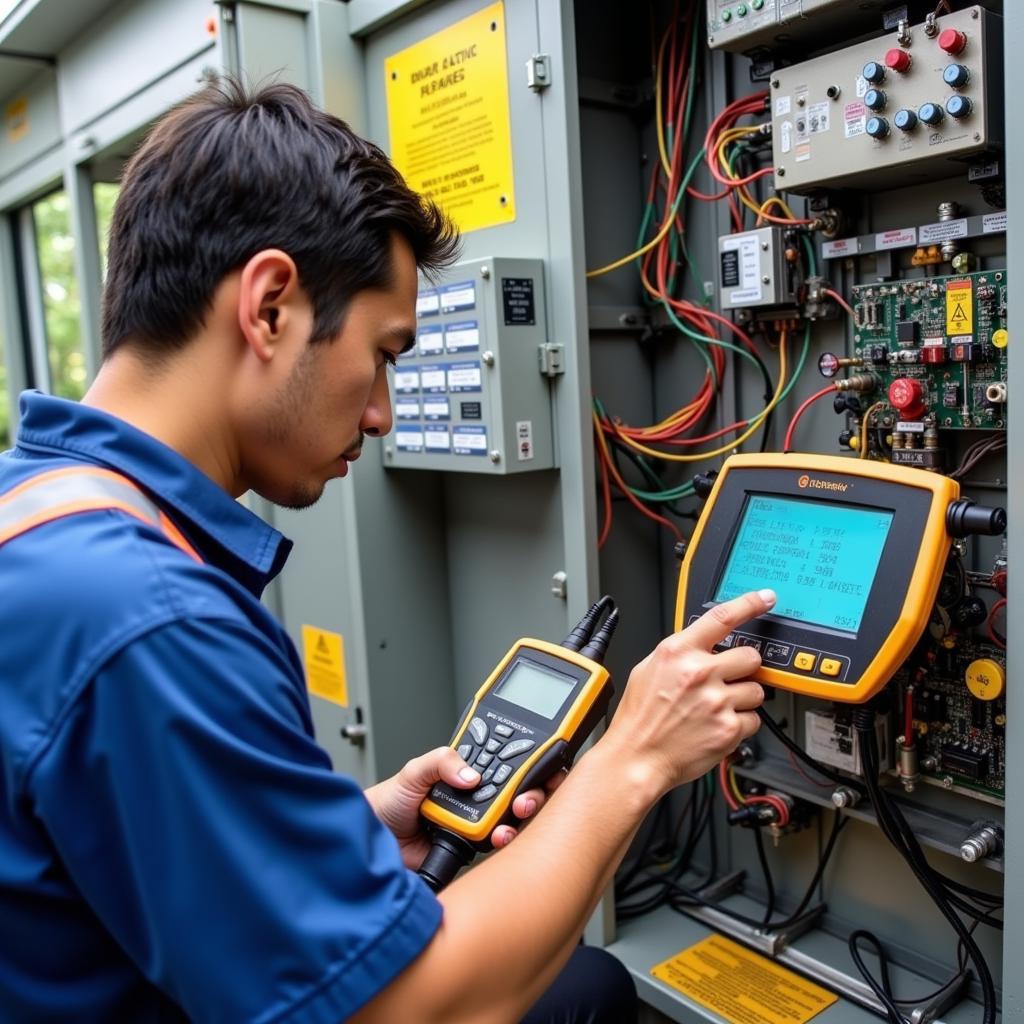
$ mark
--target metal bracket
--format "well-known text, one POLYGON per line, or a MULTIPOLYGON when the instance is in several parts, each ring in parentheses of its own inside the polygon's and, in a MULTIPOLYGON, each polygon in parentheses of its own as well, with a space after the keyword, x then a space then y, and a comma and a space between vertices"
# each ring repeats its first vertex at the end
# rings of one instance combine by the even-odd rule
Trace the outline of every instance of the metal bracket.
POLYGON ((526 61, 527 79, 527 86, 533 91, 538 93, 551 86, 551 64, 549 54, 534 54, 526 61))
POLYGON ((556 344, 546 344, 538 346, 540 373, 552 379, 565 373, 564 346, 556 344))

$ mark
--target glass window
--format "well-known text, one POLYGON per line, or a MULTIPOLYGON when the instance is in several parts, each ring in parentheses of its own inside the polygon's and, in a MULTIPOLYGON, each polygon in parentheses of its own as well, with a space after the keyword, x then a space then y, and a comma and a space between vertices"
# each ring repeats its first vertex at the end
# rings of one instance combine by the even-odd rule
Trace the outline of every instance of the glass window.
POLYGON ((57 191, 34 204, 32 208, 44 309, 45 327, 52 393, 61 397, 77 400, 83 396, 87 383, 87 372, 80 331, 80 301, 74 266, 74 240, 71 230, 69 201, 65 191, 57 191))
POLYGON ((118 183, 104 182, 96 182, 93 187, 96 223, 101 265, 101 280, 105 280, 106 273, 108 240, 114 205, 118 196, 120 187, 118 183))

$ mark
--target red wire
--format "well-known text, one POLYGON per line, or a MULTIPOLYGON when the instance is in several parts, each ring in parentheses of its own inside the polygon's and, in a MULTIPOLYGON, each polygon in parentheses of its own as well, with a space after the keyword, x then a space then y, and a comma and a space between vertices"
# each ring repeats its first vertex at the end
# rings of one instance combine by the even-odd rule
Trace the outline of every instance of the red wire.
POLYGON ((788 754, 793 766, 802 777, 812 784, 824 788, 833 788, 832 782, 824 782, 814 779, 810 774, 805 771, 792 751, 787 749, 788 754))
POLYGON ((904 741, 905 745, 910 746, 914 744, 915 739, 913 729, 913 697, 914 689, 912 685, 908 685, 905 690, 904 705, 904 741))
POLYGON ((597 447, 601 483, 604 514, 604 520, 597 544, 598 550, 602 549, 608 538, 612 524, 613 513, 610 484, 605 452, 599 443, 597 447))
POLYGON ((719 763, 718 778, 719 784, 727 804, 730 810, 736 810, 740 807, 732 793, 731 788, 728 783, 728 757, 719 763))
POLYGON ((855 317, 855 311, 843 297, 837 292, 830 288, 824 288, 823 292, 830 297, 846 311, 851 317, 855 317))
POLYGON ((797 410, 790 422, 783 443, 782 450, 784 454, 790 450, 795 429, 799 420, 808 407, 823 396, 837 389, 835 384, 830 384, 805 400, 797 410))

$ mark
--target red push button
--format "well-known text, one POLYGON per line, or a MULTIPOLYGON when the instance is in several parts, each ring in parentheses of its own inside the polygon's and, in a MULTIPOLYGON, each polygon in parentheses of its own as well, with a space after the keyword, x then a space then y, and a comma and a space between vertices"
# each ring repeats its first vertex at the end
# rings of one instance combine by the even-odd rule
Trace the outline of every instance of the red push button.
POLYGON ((939 34, 938 42, 939 47, 945 52, 953 56, 958 55, 964 50, 967 44, 967 37, 965 33, 956 29, 946 29, 939 34))
POLYGON ((924 388, 921 381, 910 378, 898 378, 890 384, 889 393, 890 404, 897 409, 904 419, 910 420, 919 418, 926 410, 924 388))
POLYGON ((904 50, 897 48, 892 48, 886 54, 885 59, 885 63, 888 68, 893 71, 902 74, 909 70, 911 63, 911 55, 904 50))

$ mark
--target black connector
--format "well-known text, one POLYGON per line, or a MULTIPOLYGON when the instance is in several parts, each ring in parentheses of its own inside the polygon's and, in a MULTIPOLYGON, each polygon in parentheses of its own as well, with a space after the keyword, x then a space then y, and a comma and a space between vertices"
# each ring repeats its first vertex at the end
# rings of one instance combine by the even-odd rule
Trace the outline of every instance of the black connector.
POLYGON ((753 827, 758 828, 777 823, 779 819, 778 811, 768 804, 754 804, 740 807, 735 810, 730 810, 727 815, 727 822, 730 826, 753 827))
POLYGON ((608 595, 604 595, 592 605, 562 643, 561 646, 578 653, 583 646, 591 641, 594 635, 595 628, 605 610, 615 608, 613 599, 608 595))
POLYGON ((955 538, 962 538, 973 535, 997 536, 1006 532, 1008 520, 1005 508, 978 505, 971 499, 961 498, 951 503, 947 509, 946 522, 948 533, 955 538))
POLYGON ((607 618, 588 644, 582 648, 580 652, 583 656, 601 664, 617 625, 619 617, 618 609, 613 607, 607 618))
POLYGON ((431 829, 432 846, 417 872, 434 893, 439 892, 451 882, 462 868, 469 864, 475 856, 475 852, 470 844, 455 834, 443 829, 431 829))
POLYGON ((718 474, 718 470, 712 470, 705 473, 695 475, 692 479, 692 484, 695 494, 702 500, 706 500, 710 495, 713 489, 716 478, 718 474))

